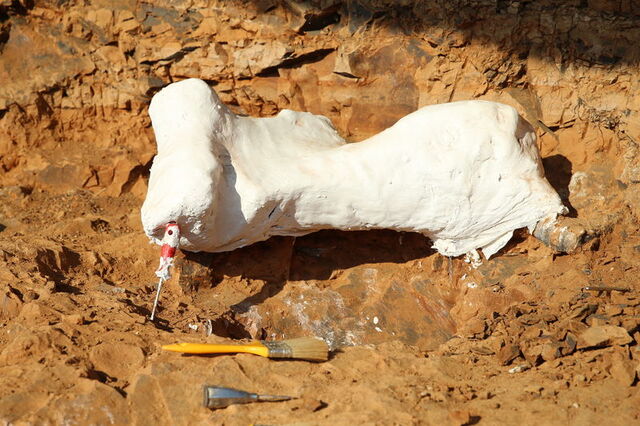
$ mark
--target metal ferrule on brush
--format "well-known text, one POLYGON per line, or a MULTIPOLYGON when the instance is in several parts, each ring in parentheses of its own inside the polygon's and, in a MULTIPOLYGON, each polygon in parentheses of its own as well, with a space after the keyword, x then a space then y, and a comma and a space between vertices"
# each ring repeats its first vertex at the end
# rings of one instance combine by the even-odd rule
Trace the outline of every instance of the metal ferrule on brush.
POLYGON ((293 358, 293 351, 291 347, 286 343, 282 341, 261 341, 262 344, 268 348, 269 352, 269 358, 293 358))

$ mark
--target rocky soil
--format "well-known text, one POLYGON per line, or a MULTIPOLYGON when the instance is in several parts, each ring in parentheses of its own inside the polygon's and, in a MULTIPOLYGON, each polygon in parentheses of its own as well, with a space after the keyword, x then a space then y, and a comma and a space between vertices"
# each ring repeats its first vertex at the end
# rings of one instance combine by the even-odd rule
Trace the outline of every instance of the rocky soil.
POLYGON ((640 7, 635 0, 541 1, 464 0, 449 1, 373 0, 319 1, 267 0, 94 1, 0 0, 0 419, 6 424, 451 424, 631 424, 640 422, 640 243, 638 213, 640 194, 640 7), (423 236, 383 231, 345 233, 327 230, 301 238, 277 238, 232 252, 213 255, 183 253, 161 299, 158 323, 149 322, 159 250, 142 235, 139 213, 155 148, 147 108, 150 97, 166 83, 190 77, 204 78, 236 112, 257 116, 273 115, 285 107, 329 116, 343 136, 354 142, 374 134, 420 106, 465 99, 489 99, 512 105, 536 127, 547 175, 571 211, 567 224, 587 231, 588 239, 574 254, 558 254, 523 231, 492 259, 449 259, 436 254, 423 236), (160 351, 162 343, 284 338, 318 334, 333 347, 329 362, 274 361, 249 355, 194 357, 160 351), (252 404, 211 411, 200 406, 203 383, 298 397, 288 402, 252 404))

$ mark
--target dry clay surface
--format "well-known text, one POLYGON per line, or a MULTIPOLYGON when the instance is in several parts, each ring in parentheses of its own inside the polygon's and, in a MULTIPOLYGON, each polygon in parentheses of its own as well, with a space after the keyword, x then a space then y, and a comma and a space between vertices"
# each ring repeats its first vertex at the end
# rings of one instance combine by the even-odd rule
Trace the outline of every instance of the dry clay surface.
POLYGON ((636 144, 640 137, 638 21, 629 2, 571 2, 551 8, 544 2, 453 2, 425 7, 421 2, 347 1, 337 7, 318 2, 121 2, 0 1, 0 419, 7 424, 489 424, 633 424, 640 421, 640 241, 637 211, 640 170, 636 144), (570 208, 570 225, 588 230, 589 239, 573 254, 558 254, 523 231, 492 259, 449 259, 436 254, 423 236, 386 231, 352 232, 323 231, 300 238, 277 238, 232 252, 213 255, 180 253, 173 278, 165 286, 156 324, 149 321, 159 252, 142 233, 139 212, 155 147, 146 110, 150 96, 162 85, 186 77, 206 78, 235 111, 265 117, 287 107, 328 115, 343 136, 355 142, 379 131, 407 113, 425 104, 473 98, 496 100, 512 105, 536 127, 549 180, 570 208), (275 361, 250 355, 186 356, 160 351, 162 343, 294 338, 301 335, 320 335, 332 345, 328 362, 275 361), (297 397, 287 402, 252 404, 211 411, 201 406, 203 384, 297 397))

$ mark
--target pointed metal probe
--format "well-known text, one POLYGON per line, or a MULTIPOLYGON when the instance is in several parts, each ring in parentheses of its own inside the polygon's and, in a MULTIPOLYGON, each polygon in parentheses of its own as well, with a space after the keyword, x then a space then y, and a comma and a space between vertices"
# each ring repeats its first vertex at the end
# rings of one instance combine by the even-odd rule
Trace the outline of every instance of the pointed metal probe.
POLYGON ((155 314, 159 299, 160 294, 164 280, 163 278, 160 278, 157 285, 157 289, 155 298, 150 319, 152 321, 154 320, 155 314))
POLYGON ((285 401, 293 399, 295 397, 276 395, 261 395, 230 388, 205 385, 203 389, 204 391, 204 398, 203 405, 208 408, 214 409, 219 408, 223 408, 235 404, 244 404, 254 402, 267 402, 285 401))
POLYGON ((163 283, 170 278, 170 268, 173 264, 174 257, 179 244, 180 232, 178 225, 174 222, 170 222, 166 226, 164 235, 162 241, 160 263, 158 269, 154 272, 159 278, 154 302, 150 319, 152 322, 154 319, 163 283))

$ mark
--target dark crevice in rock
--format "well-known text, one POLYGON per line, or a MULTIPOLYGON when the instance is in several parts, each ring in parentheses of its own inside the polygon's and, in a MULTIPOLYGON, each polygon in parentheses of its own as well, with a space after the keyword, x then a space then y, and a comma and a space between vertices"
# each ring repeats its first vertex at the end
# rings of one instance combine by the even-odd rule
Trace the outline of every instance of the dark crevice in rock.
POLYGON ((320 30, 330 25, 338 23, 340 20, 340 15, 338 10, 341 5, 337 4, 321 11, 318 13, 307 14, 305 17, 305 22, 299 30, 300 33, 320 30))
POLYGON ((259 77, 272 76, 278 76, 277 70, 281 68, 297 68, 307 64, 318 62, 325 58, 328 55, 336 49, 332 48, 326 48, 324 49, 319 49, 312 52, 291 58, 285 59, 279 64, 275 66, 266 68, 255 76, 259 77))

